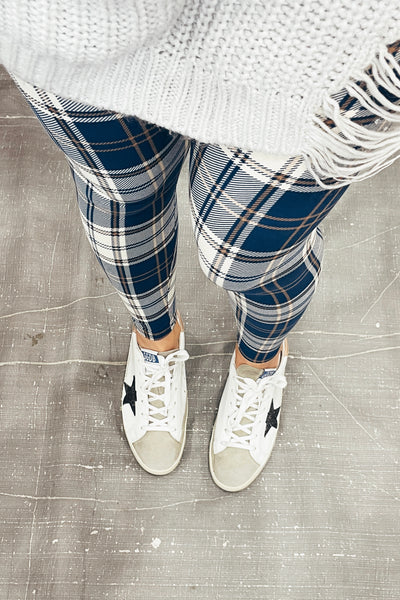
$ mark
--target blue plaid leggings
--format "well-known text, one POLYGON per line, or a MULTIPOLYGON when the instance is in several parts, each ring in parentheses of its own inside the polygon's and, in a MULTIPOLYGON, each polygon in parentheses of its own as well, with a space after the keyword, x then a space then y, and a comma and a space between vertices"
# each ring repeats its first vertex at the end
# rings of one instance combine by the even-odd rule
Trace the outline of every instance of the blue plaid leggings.
MULTIPOLYGON (((175 187, 185 158, 190 153, 189 194, 193 226, 201 268, 209 279, 226 290, 235 312, 239 349, 248 360, 261 363, 273 357, 283 340, 305 311, 314 293, 320 269, 323 244, 318 226, 349 186, 336 189, 322 189, 307 170, 302 157, 270 156, 237 148, 201 143, 135 117, 100 109, 54 95, 16 79, 23 94, 51 137, 67 156, 74 178, 82 221, 89 241, 108 278, 123 300, 138 331, 151 340, 160 339, 171 331, 176 321, 175 276, 178 219, 175 187)), ((343 90, 334 96, 352 117, 368 126, 373 117, 343 90)))

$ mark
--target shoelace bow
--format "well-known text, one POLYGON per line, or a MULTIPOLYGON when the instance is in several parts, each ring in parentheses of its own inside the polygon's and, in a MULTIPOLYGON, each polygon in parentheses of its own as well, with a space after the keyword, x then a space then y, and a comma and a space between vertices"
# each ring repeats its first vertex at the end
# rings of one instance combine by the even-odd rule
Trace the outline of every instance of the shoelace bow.
POLYGON ((277 387, 283 389, 287 386, 286 376, 276 373, 274 375, 255 381, 251 379, 238 376, 236 377, 237 387, 235 402, 232 413, 228 416, 227 425, 225 432, 227 435, 226 442, 227 446, 244 449, 248 449, 252 447, 259 430, 264 428, 265 423, 265 419, 269 411, 274 391, 277 387))
POLYGON ((145 363, 144 380, 144 389, 148 397, 149 419, 149 430, 168 430, 169 424, 169 408, 171 400, 170 392, 172 379, 176 365, 187 360, 190 356, 186 350, 178 350, 166 356, 163 364, 145 363))

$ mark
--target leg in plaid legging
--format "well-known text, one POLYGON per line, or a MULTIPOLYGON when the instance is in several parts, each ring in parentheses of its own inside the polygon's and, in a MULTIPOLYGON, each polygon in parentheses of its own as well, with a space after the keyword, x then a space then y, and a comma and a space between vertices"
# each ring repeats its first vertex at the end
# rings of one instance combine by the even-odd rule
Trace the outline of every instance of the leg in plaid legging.
MULTIPOLYGON (((262 364, 274 356, 282 341, 307 308, 313 294, 320 269, 322 241, 318 226, 348 187, 331 190, 321 189, 306 168, 302 157, 273 157, 234 148, 199 143, 142 120, 91 107, 55 96, 17 80, 28 101, 50 135, 65 153, 69 161, 77 190, 79 206, 85 230, 96 255, 112 284, 128 307, 138 331, 150 340, 159 340, 172 331, 176 318, 174 285, 177 229, 176 185, 185 156, 190 149, 190 195, 194 228, 202 268, 210 279, 227 290, 237 318, 239 350, 248 360, 262 364)), ((333 96, 351 119, 367 127, 375 127, 376 118, 344 90, 333 96)), ((400 61, 400 40, 389 49, 400 61)))
MULTIPOLYGON (((176 320, 174 285, 177 229, 176 185, 186 153, 190 150, 190 195, 194 228, 201 266, 209 278, 227 291, 235 311, 238 328, 238 343, 241 354, 251 362, 263 363, 273 357, 290 330, 304 313, 312 297, 320 269, 322 241, 318 226, 347 188, 329 190, 321 189, 307 170, 301 157, 268 157, 256 152, 245 152, 239 149, 200 143, 141 120, 60 98, 19 81, 22 91, 50 135, 68 157, 76 187, 82 220, 91 245, 107 276, 126 304, 138 331, 150 340, 159 340, 171 332, 176 320)), ((342 100, 358 119, 367 118, 355 103, 342 93, 342 100)))

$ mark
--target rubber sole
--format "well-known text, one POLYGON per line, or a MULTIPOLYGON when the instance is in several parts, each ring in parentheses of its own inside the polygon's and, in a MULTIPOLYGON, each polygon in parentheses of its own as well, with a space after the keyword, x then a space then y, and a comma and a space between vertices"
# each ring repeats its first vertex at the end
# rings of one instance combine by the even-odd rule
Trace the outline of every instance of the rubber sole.
POLYGON ((212 450, 214 438, 215 424, 212 433, 211 440, 209 446, 209 468, 211 476, 215 484, 220 488, 225 491, 230 492, 237 492, 242 491, 251 485, 260 474, 266 465, 269 460, 273 450, 274 446, 271 449, 269 454, 265 460, 257 469, 251 477, 245 482, 239 486, 234 487, 228 486, 219 481, 216 476, 212 466, 212 460, 213 454, 212 450))
POLYGON ((188 412, 188 405, 186 401, 186 407, 184 419, 184 426, 183 439, 181 443, 181 449, 179 454, 175 462, 168 469, 160 471, 151 468, 143 462, 128 439, 123 420, 123 427, 126 439, 130 449, 136 460, 141 467, 147 472, 153 475, 161 476, 166 475, 172 472, 179 464, 181 460, 183 453, 186 441, 186 431, 188 412))

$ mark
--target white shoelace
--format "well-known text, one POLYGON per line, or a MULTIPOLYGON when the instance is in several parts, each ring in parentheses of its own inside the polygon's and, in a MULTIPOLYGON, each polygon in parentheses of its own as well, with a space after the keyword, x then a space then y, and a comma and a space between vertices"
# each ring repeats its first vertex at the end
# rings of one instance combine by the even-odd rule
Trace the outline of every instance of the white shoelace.
POLYGON ((159 357, 164 359, 163 363, 153 363, 145 362, 144 377, 144 390, 148 398, 149 419, 148 430, 168 431, 170 427, 170 421, 177 417, 169 411, 171 404, 171 384, 177 364, 186 361, 189 357, 187 350, 178 350, 165 357, 159 357))
POLYGON ((237 386, 235 401, 232 412, 228 415, 227 424, 225 431, 226 436, 225 440, 226 446, 239 448, 248 450, 254 447, 255 443, 260 431, 264 429, 266 417, 270 408, 274 393, 275 388, 285 388, 287 384, 285 376, 278 373, 276 373, 271 376, 259 379, 257 381, 247 378, 236 376, 237 386))

